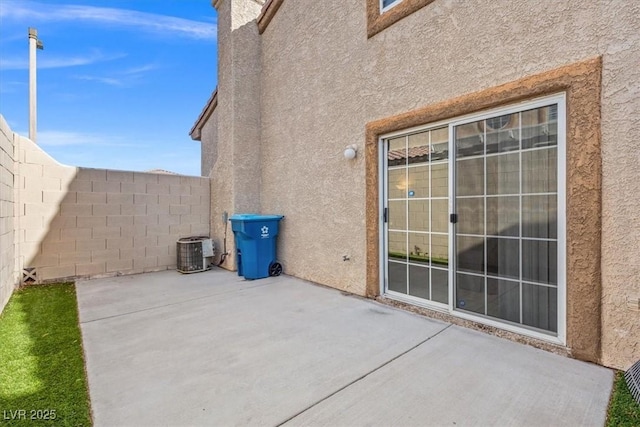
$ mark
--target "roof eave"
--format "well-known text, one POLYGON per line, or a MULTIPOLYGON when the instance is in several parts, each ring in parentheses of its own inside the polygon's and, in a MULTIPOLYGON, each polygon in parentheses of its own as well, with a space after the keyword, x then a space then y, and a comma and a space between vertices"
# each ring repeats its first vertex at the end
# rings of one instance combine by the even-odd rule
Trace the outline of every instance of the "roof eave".
POLYGON ((217 95, 218 91, 217 86, 210 98, 200 114, 198 118, 189 133, 190 137, 194 140, 199 141, 201 140, 201 131, 207 121, 217 106, 217 95))
POLYGON ((267 0, 263 7, 261 12, 257 19, 257 23, 260 35, 265 31, 265 30, 280 7, 284 0, 267 0))

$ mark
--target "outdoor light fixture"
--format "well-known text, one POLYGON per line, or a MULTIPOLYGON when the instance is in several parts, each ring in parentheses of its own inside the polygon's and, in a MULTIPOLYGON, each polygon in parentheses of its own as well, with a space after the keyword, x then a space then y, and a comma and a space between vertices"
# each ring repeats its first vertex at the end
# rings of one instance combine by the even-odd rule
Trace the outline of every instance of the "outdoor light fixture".
POLYGON ((346 160, 351 160, 355 158, 357 154, 357 145, 353 144, 353 145, 348 145, 344 152, 344 156, 346 160))

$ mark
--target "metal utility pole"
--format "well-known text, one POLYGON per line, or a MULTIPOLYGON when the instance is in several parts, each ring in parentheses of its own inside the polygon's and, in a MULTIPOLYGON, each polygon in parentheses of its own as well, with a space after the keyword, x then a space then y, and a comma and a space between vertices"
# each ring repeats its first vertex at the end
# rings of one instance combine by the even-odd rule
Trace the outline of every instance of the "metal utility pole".
POLYGON ((37 38, 37 29, 29 27, 28 31, 29 43, 29 138, 36 143, 37 121, 36 80, 36 49, 43 49, 43 43, 37 38))

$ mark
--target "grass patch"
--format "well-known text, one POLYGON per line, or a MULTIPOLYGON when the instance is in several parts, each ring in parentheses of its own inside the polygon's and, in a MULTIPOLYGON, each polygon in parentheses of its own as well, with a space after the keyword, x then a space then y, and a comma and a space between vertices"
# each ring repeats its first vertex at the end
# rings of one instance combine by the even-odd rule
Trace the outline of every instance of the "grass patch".
POLYGON ((70 426, 91 426, 90 405, 83 356, 75 288, 73 283, 44 286, 31 286, 15 291, 0 317, 0 390, 0 424, 12 426, 43 425, 70 426))
POLYGON ((640 426, 640 407, 631 394, 624 378, 624 372, 617 372, 614 383, 612 395, 609 406, 606 427, 635 427, 640 426))

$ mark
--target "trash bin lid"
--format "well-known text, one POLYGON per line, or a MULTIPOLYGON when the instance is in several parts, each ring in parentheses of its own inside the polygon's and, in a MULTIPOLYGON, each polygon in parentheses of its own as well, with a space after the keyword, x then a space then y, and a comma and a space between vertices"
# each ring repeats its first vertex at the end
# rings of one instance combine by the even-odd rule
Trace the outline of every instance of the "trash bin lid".
POLYGON ((273 215, 251 214, 235 214, 230 217, 230 221, 242 221, 247 222, 256 221, 275 220, 279 220, 283 218, 283 215, 273 215))

